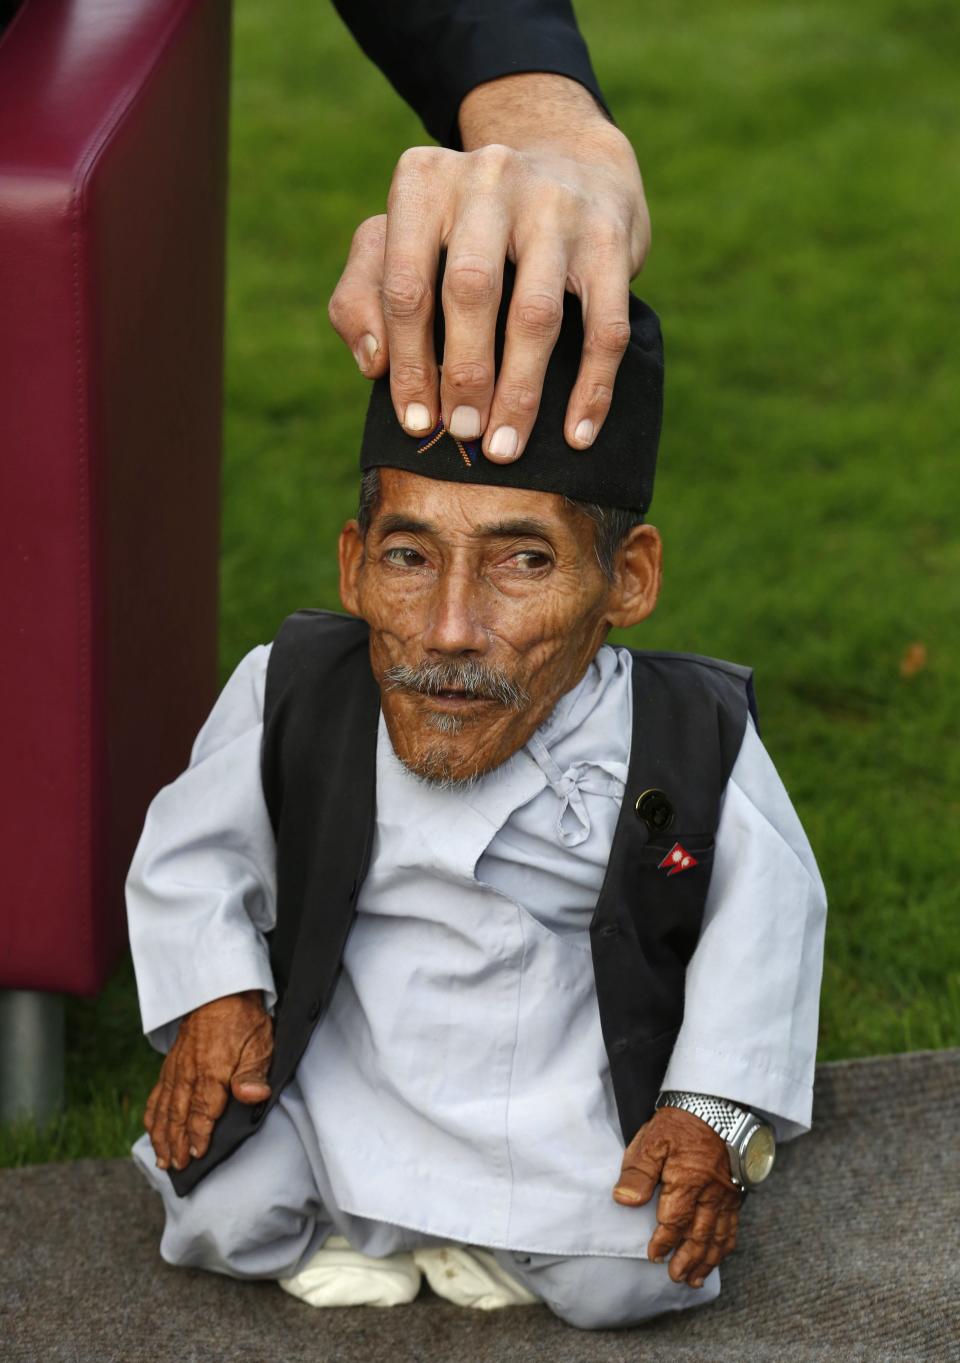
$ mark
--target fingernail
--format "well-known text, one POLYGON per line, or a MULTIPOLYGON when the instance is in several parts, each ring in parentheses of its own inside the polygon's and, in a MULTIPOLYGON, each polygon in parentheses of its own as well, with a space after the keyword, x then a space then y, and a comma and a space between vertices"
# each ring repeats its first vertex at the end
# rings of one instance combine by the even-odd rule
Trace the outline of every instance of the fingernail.
POLYGON ((703 1285, 703 1279, 697 1279, 693 1280, 692 1285, 695 1288, 701 1288, 703 1285))
POLYGON ((640 1199, 640 1194, 632 1189, 618 1185, 614 1191, 623 1198, 633 1203, 639 1203, 640 1199))
POLYGON ((462 405, 456 407, 452 412, 448 428, 451 434, 458 438, 465 439, 473 439, 479 436, 481 428, 480 415, 479 411, 471 406, 462 405))
POLYGON ((175 1170, 180 1171, 182 1167, 180 1162, 176 1158, 173 1162, 173 1166, 175 1170))
POLYGON ((652 1262, 656 1264, 662 1264, 665 1262, 665 1258, 662 1254, 653 1258, 652 1262))
POLYGON ((405 409, 403 423, 404 427, 413 432, 420 432, 427 431, 430 427, 430 414, 426 406, 420 403, 409 403, 405 409))
POLYGON ((518 432, 510 426, 500 426, 494 433, 490 441, 489 450, 489 455, 507 458, 513 458, 516 454, 518 446, 518 432))
POLYGON ((164 1171, 167 1167, 167 1162, 161 1158, 157 1158, 156 1163, 156 1167, 164 1171))
POLYGON ((593 422, 588 419, 583 419, 578 424, 574 433, 576 440, 584 444, 592 443, 595 433, 595 427, 593 422))
POLYGON ((372 364, 379 350, 379 345, 375 337, 368 333, 362 336, 354 351, 355 358, 359 368, 364 371, 372 364))
POLYGON ((189 1149, 189 1153, 192 1158, 199 1158, 197 1149, 191 1146, 189 1149))

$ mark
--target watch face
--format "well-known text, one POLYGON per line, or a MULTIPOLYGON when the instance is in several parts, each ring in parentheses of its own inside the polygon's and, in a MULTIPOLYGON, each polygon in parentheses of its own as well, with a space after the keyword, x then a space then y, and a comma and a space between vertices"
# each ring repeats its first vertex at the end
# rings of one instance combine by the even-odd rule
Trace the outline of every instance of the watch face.
POLYGON ((771 1127, 762 1124, 752 1132, 741 1152, 741 1166, 746 1183, 751 1186, 761 1183, 771 1172, 775 1157, 775 1140, 771 1127))

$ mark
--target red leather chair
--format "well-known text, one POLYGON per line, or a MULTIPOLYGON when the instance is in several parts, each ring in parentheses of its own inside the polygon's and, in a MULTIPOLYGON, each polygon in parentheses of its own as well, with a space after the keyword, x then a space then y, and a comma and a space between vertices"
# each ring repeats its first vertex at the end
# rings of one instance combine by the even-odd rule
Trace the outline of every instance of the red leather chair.
POLYGON ((98 991, 125 947, 123 879, 151 795, 181 768, 216 689, 216 603, 221 422, 225 191, 230 30, 229 0, 24 0, 0 36, 0 791, 0 991, 0 1039, 0 1112, 8 1114, 43 1070, 43 994, 98 991))

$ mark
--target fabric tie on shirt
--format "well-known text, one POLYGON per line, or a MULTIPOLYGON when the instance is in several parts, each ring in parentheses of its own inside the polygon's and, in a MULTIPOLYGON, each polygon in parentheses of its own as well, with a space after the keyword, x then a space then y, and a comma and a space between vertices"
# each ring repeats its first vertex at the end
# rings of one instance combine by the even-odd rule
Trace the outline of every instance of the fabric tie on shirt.
POLYGON ((536 732, 527 742, 527 751, 544 775, 550 787, 562 802, 556 825, 557 836, 561 843, 570 848, 580 846, 590 836, 591 824, 584 794, 604 795, 619 801, 624 795, 628 766, 622 762, 600 758, 594 761, 575 761, 563 772, 542 740, 536 732))

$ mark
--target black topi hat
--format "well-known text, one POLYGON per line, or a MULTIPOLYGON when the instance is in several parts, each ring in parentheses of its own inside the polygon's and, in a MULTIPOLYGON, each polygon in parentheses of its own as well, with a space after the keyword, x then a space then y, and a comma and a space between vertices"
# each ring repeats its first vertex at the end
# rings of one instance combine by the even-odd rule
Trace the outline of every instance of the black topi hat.
MULTIPOLYGON (((397 421, 386 376, 374 381, 361 447, 361 468, 395 467, 445 481, 489 484, 558 493, 575 500, 645 512, 651 502, 662 413, 663 355, 659 319, 650 307, 631 294, 629 300, 630 340, 618 373, 610 411, 592 446, 585 451, 572 450, 563 437, 563 420, 580 362, 583 340, 580 298, 566 292, 560 333, 547 367, 539 413, 524 452, 517 461, 501 465, 484 457, 479 440, 457 440, 440 424, 427 435, 409 436, 397 421)), ((514 286, 515 268, 508 260, 504 268, 503 293, 496 326, 495 359, 498 374, 501 364, 507 313, 514 286)), ((444 264, 442 257, 437 284, 434 332, 436 356, 441 363, 444 349, 444 319, 440 301, 444 264)))

